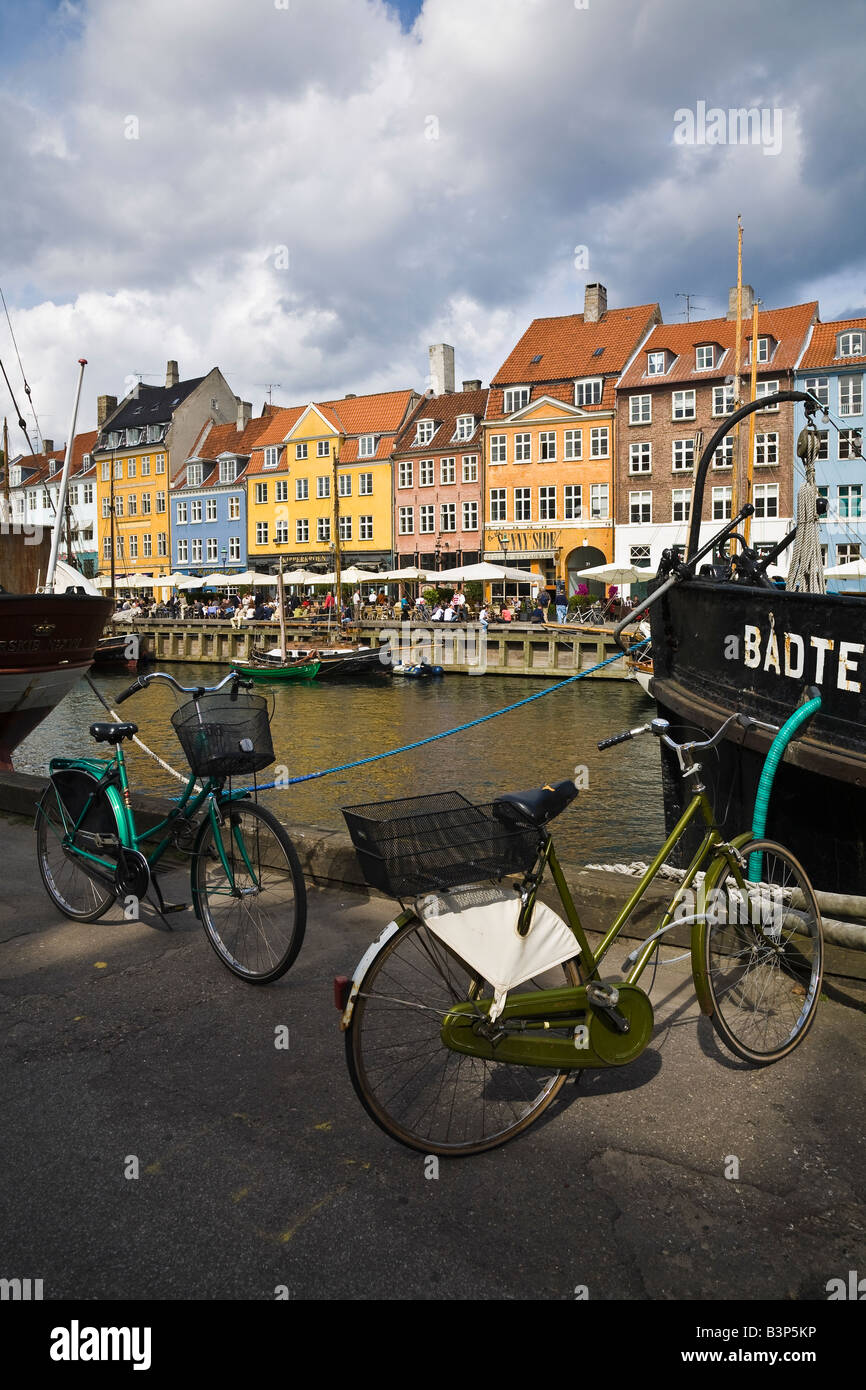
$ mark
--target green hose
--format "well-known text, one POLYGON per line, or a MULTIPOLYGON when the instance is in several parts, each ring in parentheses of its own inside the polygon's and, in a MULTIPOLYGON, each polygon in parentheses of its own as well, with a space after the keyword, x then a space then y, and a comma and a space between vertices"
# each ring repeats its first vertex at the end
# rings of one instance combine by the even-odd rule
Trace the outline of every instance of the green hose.
MULTIPOLYGON (((752 833, 754 839, 761 839, 765 832, 770 796, 776 771, 792 738, 799 729, 821 706, 823 699, 818 695, 796 710, 779 730, 768 752, 760 778, 754 809, 752 833)), ((749 857, 748 882, 760 882, 762 854, 753 852, 749 857)))

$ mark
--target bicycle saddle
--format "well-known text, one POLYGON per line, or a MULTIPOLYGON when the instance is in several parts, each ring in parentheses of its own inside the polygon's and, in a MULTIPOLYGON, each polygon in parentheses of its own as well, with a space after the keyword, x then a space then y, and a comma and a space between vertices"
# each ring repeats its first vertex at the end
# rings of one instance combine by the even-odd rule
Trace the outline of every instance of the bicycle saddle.
POLYGON ((576 798, 578 791, 573 781, 565 780, 555 785, 501 796, 493 802, 493 811, 496 818, 506 823, 527 822, 537 827, 544 825, 562 812, 571 801, 576 798))
POLYGON ((97 743, 106 742, 111 745, 117 745, 127 738, 132 738, 138 731, 138 726, 134 723, 106 723, 98 722, 91 725, 89 730, 90 734, 97 743))

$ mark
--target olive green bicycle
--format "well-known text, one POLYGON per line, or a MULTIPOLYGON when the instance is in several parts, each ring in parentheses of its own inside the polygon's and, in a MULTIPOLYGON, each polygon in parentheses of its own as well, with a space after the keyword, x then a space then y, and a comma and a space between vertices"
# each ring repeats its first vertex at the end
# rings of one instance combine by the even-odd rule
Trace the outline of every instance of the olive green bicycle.
MULTIPOLYGON (((676 743, 662 718, 604 741, 599 749, 650 731, 676 754, 683 777, 694 781, 691 801, 594 951, 586 936, 546 826, 578 795, 573 781, 500 797, 490 806, 475 806, 454 792, 343 810, 367 881, 402 900, 414 899, 365 953, 352 979, 337 977, 335 992, 353 1087, 370 1117, 394 1139, 426 1154, 456 1156, 480 1153, 522 1133, 550 1106, 569 1074, 579 1068, 620 1066, 636 1059, 651 1039, 654 1021, 650 998, 638 983, 671 926, 691 926, 691 962, 696 996, 727 1048, 758 1067, 786 1057, 802 1040, 815 1018, 823 971, 823 928, 814 890, 798 860, 787 849, 750 831, 726 838, 717 822, 696 756, 716 747, 734 722, 753 729, 760 722, 734 714, 706 741, 676 743), (621 978, 602 981, 600 966, 651 883, 694 821, 703 822, 703 838, 657 926, 625 960, 621 978), (548 867, 565 913, 565 921, 536 899, 548 867), (510 887, 490 882, 519 874, 510 887)), ((788 721, 772 744, 778 753, 809 714, 809 706, 788 721)))

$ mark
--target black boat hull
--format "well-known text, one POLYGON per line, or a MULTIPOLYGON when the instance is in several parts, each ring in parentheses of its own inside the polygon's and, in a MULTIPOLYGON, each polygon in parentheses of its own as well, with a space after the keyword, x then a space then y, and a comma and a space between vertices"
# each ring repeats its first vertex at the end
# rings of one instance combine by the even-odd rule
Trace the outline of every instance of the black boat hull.
MULTIPOLYGON (((791 745, 774 781, 766 833, 793 849, 819 889, 866 894, 866 599, 857 596, 815 595, 710 582, 698 579, 675 586, 651 608, 654 671, 652 691, 662 717, 669 719, 675 731, 714 730, 733 712, 741 711, 780 726, 798 704, 807 685, 817 685, 824 705, 804 733, 791 745)), ((757 785, 772 735, 738 730, 704 761, 705 780, 715 787, 716 807, 730 833, 751 827, 757 785)), ((663 749, 662 764, 666 819, 670 829, 690 797, 674 757, 663 749)))

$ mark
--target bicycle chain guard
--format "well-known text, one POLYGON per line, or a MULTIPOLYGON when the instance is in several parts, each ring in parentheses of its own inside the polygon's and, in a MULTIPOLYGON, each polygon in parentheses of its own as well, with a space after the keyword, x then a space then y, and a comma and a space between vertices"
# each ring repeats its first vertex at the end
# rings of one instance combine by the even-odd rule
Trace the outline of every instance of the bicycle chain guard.
POLYGON ((623 983, 617 984, 617 1014, 628 1023, 628 1032, 622 1031, 606 1010, 594 1009, 589 1003, 585 986, 510 994, 493 1028, 477 1019, 480 1012, 486 1013, 491 1002, 490 998, 458 1003, 444 1018, 441 1030, 442 1043, 453 1051, 491 1061, 568 1070, 587 1067, 601 1068, 624 1065, 636 1059, 647 1045, 653 1032, 654 1016, 650 997, 637 986, 623 983))
POLYGON ((120 898, 131 896, 141 899, 146 895, 151 879, 150 867, 145 856, 139 850, 121 849, 114 878, 116 892, 120 898))

